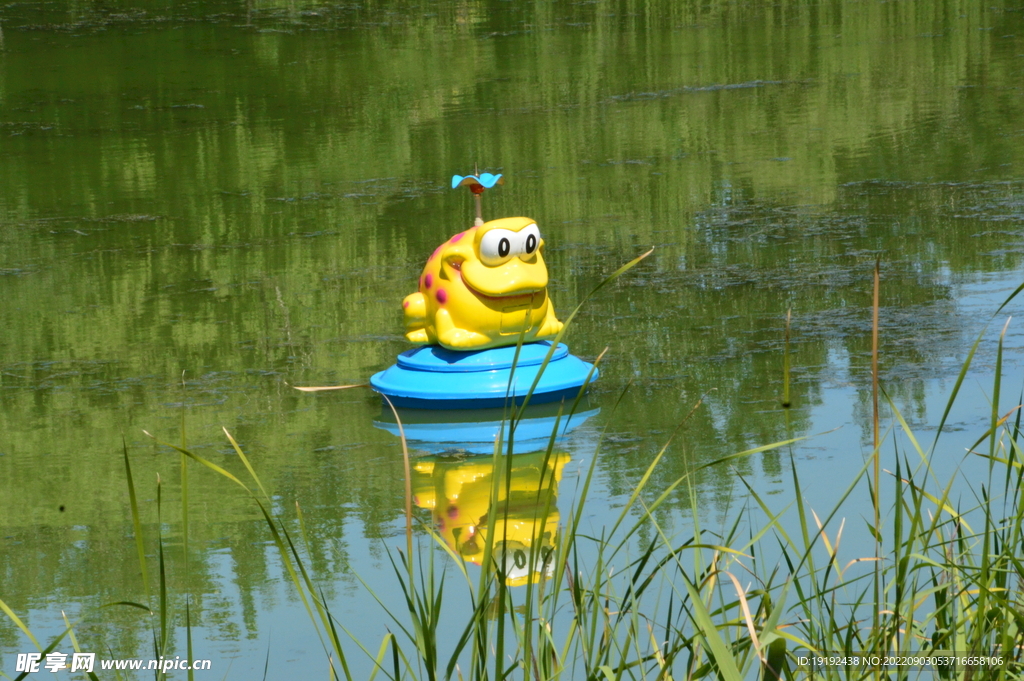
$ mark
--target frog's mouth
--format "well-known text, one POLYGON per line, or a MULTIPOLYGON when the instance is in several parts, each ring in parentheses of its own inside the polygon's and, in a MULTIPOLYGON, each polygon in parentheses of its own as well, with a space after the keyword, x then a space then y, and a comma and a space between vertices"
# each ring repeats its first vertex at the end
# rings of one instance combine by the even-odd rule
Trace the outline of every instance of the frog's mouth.
POLYGON ((497 294, 484 292, 472 284, 470 280, 462 270, 463 261, 459 260, 453 260, 448 263, 453 270, 460 273, 460 279, 467 289, 475 296, 481 299, 498 303, 505 307, 512 305, 523 304, 528 302, 532 299, 533 295, 542 289, 534 287, 526 287, 506 293, 497 294))
POLYGON ((531 299, 536 291, 516 292, 500 295, 492 295, 486 294, 473 287, 467 279, 463 276, 462 282, 470 292, 479 298, 498 302, 504 305, 518 303, 531 299))

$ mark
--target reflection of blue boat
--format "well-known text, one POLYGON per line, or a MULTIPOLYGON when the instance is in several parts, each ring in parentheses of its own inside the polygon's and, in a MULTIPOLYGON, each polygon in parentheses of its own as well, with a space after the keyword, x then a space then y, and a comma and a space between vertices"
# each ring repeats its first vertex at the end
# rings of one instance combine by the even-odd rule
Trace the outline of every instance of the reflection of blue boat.
MULTIPOLYGON (((550 404, 527 407, 516 424, 515 430, 511 433, 507 414, 503 409, 438 411, 400 408, 398 412, 406 439, 412 447, 433 454, 456 451, 472 454, 491 454, 503 424, 503 452, 507 453, 510 440, 514 454, 545 450, 557 423, 557 439, 562 438, 600 411, 596 408, 558 417, 559 405, 550 404)), ((390 409, 385 406, 378 420, 374 421, 375 426, 398 436, 399 428, 390 409)))
POLYGON ((598 371, 593 365, 569 354, 565 344, 558 344, 541 374, 541 367, 552 345, 550 340, 523 344, 516 359, 516 346, 509 346, 476 351, 453 351, 440 346, 430 345, 400 353, 396 364, 372 377, 370 382, 373 389, 387 396, 396 407, 423 409, 475 409, 503 407, 511 403, 522 404, 535 381, 536 385, 530 398, 530 404, 574 400, 589 376, 591 383, 598 378, 598 371))

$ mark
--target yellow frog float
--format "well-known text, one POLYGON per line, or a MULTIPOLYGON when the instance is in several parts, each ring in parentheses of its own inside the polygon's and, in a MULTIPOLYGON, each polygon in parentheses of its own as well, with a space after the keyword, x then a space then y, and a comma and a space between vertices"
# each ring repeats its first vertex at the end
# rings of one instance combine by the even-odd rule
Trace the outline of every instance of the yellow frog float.
POLYGON ((510 217, 482 223, 455 235, 436 249, 427 262, 419 279, 419 290, 403 299, 407 340, 417 344, 439 344, 451 350, 476 350, 516 344, 525 330, 524 343, 553 338, 564 326, 557 318, 546 290, 548 275, 542 254, 544 242, 534 220, 524 217, 510 217))
POLYGON ((431 254, 418 280, 418 290, 403 299, 406 339, 420 346, 400 353, 395 364, 371 376, 370 385, 393 406, 420 409, 469 409, 504 408, 509 404, 538 404, 575 399, 599 374, 595 366, 570 354, 566 345, 548 340, 558 337, 565 326, 557 319, 547 292, 548 274, 543 255, 544 243, 535 220, 523 216, 484 221, 481 214, 481 195, 485 190, 503 183, 502 175, 484 174, 452 177, 452 187, 467 186, 475 196, 476 218, 472 227, 451 237, 431 254))

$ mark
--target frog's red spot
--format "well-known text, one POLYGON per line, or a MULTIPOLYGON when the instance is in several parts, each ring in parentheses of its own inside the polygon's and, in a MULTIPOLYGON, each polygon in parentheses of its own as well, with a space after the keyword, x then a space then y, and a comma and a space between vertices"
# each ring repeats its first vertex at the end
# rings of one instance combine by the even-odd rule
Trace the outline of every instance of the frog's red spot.
POLYGON ((461 232, 451 237, 450 242, 450 243, 454 244, 458 242, 464 236, 465 232, 461 232))
POLYGON ((436 298, 439 303, 443 305, 447 302, 447 292, 443 289, 438 289, 436 293, 436 298))
POLYGON ((424 277, 423 286, 428 289, 431 288, 433 282, 433 278, 431 274, 426 274, 424 277))
POLYGON ((409 306, 409 302, 407 301, 403 301, 403 308, 408 308, 409 306))
POLYGON ((454 519, 459 516, 459 511, 458 507, 453 505, 448 508, 447 512, 448 518, 454 519))

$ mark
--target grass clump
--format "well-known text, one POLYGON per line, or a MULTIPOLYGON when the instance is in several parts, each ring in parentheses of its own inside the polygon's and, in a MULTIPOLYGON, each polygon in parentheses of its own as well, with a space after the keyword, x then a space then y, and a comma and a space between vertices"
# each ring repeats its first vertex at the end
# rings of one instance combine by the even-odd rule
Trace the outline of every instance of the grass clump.
MULTIPOLYGON (((601 456, 600 440, 563 520, 557 507, 562 455, 557 448, 557 425, 545 450, 526 455, 511 455, 519 413, 514 407, 491 456, 473 460, 481 498, 472 524, 454 529, 423 521, 413 511, 414 477, 431 475, 427 461, 407 462, 405 547, 388 553, 400 599, 396 607, 367 586, 393 624, 379 641, 362 641, 334 615, 307 563, 305 520, 297 503, 293 514, 278 513, 261 479, 234 438, 225 430, 240 465, 237 474, 174 444, 184 463, 195 463, 233 482, 257 506, 291 584, 303 603, 324 652, 327 678, 523 680, 706 679, 1016 679, 1024 675, 1024 498, 1024 468, 1020 405, 1000 406, 1003 343, 998 343, 990 423, 967 453, 987 463, 987 479, 939 481, 932 462, 949 454, 939 447, 940 435, 981 339, 979 334, 948 401, 935 441, 924 448, 872 371, 879 398, 890 407, 892 428, 876 436, 874 449, 826 510, 806 505, 792 450, 789 454, 794 500, 776 509, 740 476, 752 502, 716 533, 705 528, 693 482, 696 472, 770 450, 792 448, 795 438, 740 452, 694 469, 661 490, 653 488, 653 472, 686 426, 686 418, 651 462, 612 524, 591 536, 584 523, 589 491, 601 456), (680 537, 665 531, 657 512, 668 499, 681 494, 691 499, 692 530, 680 537), (866 538, 851 549, 844 503, 852 496, 866 492, 872 509, 866 538), (455 608, 468 613, 452 627, 449 612, 455 608), (966 508, 959 499, 966 491, 975 495, 966 508)), ((123 603, 152 613, 155 652, 167 649, 170 626, 161 542, 158 555, 155 607, 123 603)), ((145 593, 151 589, 127 449, 125 466, 145 593)), ((27 626, 0 600, 0 608, 35 642, 27 626)), ((443 502, 422 493, 416 504, 429 509, 443 502)), ((71 624, 46 650, 75 630, 71 624)))

